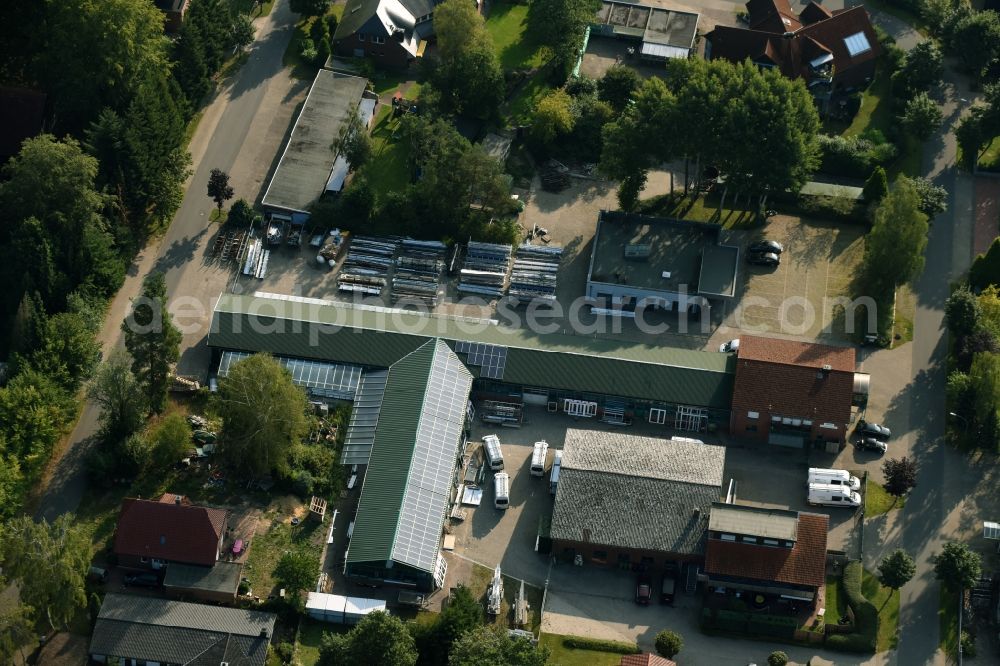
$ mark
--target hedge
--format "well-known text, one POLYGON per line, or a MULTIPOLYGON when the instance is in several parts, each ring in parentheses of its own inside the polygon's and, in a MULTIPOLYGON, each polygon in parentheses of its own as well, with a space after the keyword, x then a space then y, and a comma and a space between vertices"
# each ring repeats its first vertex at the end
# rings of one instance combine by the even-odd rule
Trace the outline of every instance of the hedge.
POLYGON ((860 561, 851 561, 845 565, 842 578, 842 585, 847 602, 854 614, 855 632, 846 634, 831 634, 826 637, 825 646, 833 650, 858 653, 874 653, 876 649, 879 618, 877 609, 864 596, 861 590, 863 570, 860 561))
POLYGON ((702 628, 742 634, 762 635, 779 638, 792 639, 798 626, 795 618, 757 613, 722 610, 714 610, 705 608, 702 614, 702 628))
POLYGON ((879 133, 873 132, 866 136, 859 135, 848 137, 818 134, 817 140, 820 151, 820 171, 828 174, 849 177, 866 177, 876 165, 886 165, 897 157, 898 151, 896 146, 879 133))
POLYGON ((562 639, 563 645, 569 648, 594 651, 606 652, 620 654, 639 654, 641 651, 635 643, 631 643, 600 639, 572 636, 567 636, 562 639))

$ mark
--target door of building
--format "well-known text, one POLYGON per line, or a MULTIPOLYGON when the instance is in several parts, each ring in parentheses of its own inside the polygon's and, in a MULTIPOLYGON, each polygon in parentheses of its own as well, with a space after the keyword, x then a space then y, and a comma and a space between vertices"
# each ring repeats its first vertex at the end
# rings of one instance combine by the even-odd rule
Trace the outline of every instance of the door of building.
POLYGON ((678 405, 675 415, 675 429, 683 431, 689 431, 696 432, 701 430, 707 420, 707 408, 678 405))

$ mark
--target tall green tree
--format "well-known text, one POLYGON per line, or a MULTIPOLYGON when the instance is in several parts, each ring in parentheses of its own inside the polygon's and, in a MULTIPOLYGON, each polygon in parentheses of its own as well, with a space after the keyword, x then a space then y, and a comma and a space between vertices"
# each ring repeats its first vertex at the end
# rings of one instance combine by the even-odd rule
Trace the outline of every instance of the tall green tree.
POLYGON ((434 26, 438 50, 438 59, 432 78, 434 86, 440 94, 443 107, 449 112, 485 119, 496 118, 504 93, 503 73, 490 35, 485 28, 485 23, 475 4, 459 0, 446 0, 434 9, 434 26))
POLYGON ((937 104, 924 91, 914 95, 906 104, 902 119, 903 126, 911 135, 922 141, 927 140, 940 126, 944 117, 937 104))
POLYGON ((984 10, 969 13, 956 24, 949 40, 950 50, 957 56, 968 71, 978 77, 983 76, 988 68, 995 64, 1000 56, 1000 14, 992 10, 984 10))
POLYGON ((224 203, 233 197, 234 191, 233 187, 229 185, 230 179, 228 174, 220 169, 216 168, 211 170, 209 180, 207 186, 207 194, 215 203, 220 214, 224 203))
POLYGON ((900 94, 906 97, 929 90, 933 86, 940 83, 944 72, 943 56, 937 44, 932 40, 926 40, 919 43, 907 52, 902 67, 891 76, 895 90, 900 94))
POLYGON ((881 584, 896 591, 910 581, 916 572, 915 564, 911 556, 905 551, 901 549, 897 549, 881 560, 878 566, 878 577, 881 584))
POLYGON ((598 82, 598 93, 601 100, 610 104, 615 111, 620 113, 625 108, 640 85, 642 80, 634 68, 624 65, 614 65, 607 70, 604 75, 598 82))
POLYGON ((0 662, 14 664, 16 655, 20 655, 22 663, 28 663, 25 648, 29 653, 34 646, 37 637, 31 618, 34 610, 22 604, 17 604, 14 608, 10 608, 0 612, 0 662))
POLYGON ((220 443, 220 455, 234 466, 254 474, 263 474, 275 469, 285 469, 289 451, 306 434, 307 424, 305 415, 307 404, 305 392, 291 382, 291 374, 272 357, 262 354, 257 354, 232 365, 228 375, 220 381, 216 401, 217 410, 223 421, 220 443))
POLYGON ((204 42, 205 38, 197 22, 192 22, 190 18, 183 23, 173 47, 174 75, 191 107, 196 107, 201 101, 212 89, 211 77, 212 73, 207 62, 204 42))
POLYGON ((967 544, 956 542, 946 542, 940 553, 933 557, 936 578, 953 589, 957 590, 970 588, 976 584, 981 576, 982 568, 981 556, 969 548, 967 544))
POLYGON ((4 564, 4 573, 19 584, 21 601, 36 610, 36 619, 45 619, 51 628, 64 628, 80 609, 86 606, 85 579, 90 561, 90 541, 83 527, 72 514, 63 514, 51 523, 44 521, 36 522, 26 515, 8 520, 0 534, 0 555, 4 564))
POLYGON ((100 348, 93 331, 83 317, 75 313, 63 312, 48 318, 45 323, 38 346, 31 355, 31 365, 58 382, 67 389, 75 390, 81 381, 89 378, 92 373, 100 348))
POLYGON ((88 397, 101 408, 101 439, 110 446, 117 446, 129 436, 141 430, 144 423, 148 407, 145 387, 140 384, 131 370, 131 360, 124 352, 116 352, 104 363, 100 366, 88 390, 88 397))
POLYGON ((955 336, 963 336, 971 334, 979 325, 981 310, 979 303, 976 297, 966 285, 962 285, 950 294, 945 304, 945 320, 949 330, 955 336))
POLYGON ((330 4, 330 0, 290 0, 290 10, 303 16, 321 16, 325 14, 330 4))
POLYGON ((164 468, 176 463, 184 457, 191 445, 191 429, 183 416, 177 412, 166 416, 149 433, 148 440, 153 460, 159 467, 164 468))
POLYGON ((544 45, 551 53, 555 73, 564 80, 569 74, 582 48, 585 29, 592 22, 600 4, 598 0, 534 0, 529 4, 527 19, 528 36, 534 43, 544 45))
POLYGON ((889 190, 886 171, 881 165, 877 165, 873 170, 865 184, 862 192, 862 196, 865 202, 869 204, 876 204, 883 199, 889 190))
POLYGON ((493 666, 501 663, 507 666, 545 666, 548 660, 549 652, 547 647, 533 645, 531 641, 520 638, 512 638, 505 630, 492 627, 481 626, 466 633, 454 643, 448 662, 449 666, 493 666))
POLYGON ((531 136, 544 149, 548 149, 558 136, 567 134, 572 131, 575 121, 572 106, 572 99, 563 89, 558 89, 549 93, 539 100, 534 110, 531 126, 531 136))
POLYGON ((461 585, 454 589, 445 606, 435 622, 429 626, 424 625, 426 630, 416 632, 414 637, 420 654, 420 663, 427 666, 446 666, 453 644, 464 635, 482 625, 484 620, 483 607, 480 601, 475 598, 467 587, 461 585))
POLYGON ((321 642, 318 666, 339 666, 343 664, 383 664, 397 666, 414 666, 417 661, 417 651, 412 637, 403 622, 397 617, 381 611, 377 611, 367 615, 346 634, 325 634, 321 642))
POLYGON ((897 498, 904 495, 917 485, 917 467, 915 461, 905 456, 899 459, 889 459, 883 462, 883 473, 885 477, 884 486, 887 492, 897 498))
POLYGON ((311 588, 315 585, 320 572, 320 565, 317 557, 301 551, 292 551, 282 555, 274 571, 274 577, 282 586, 295 594, 311 588))
POLYGON ((66 391, 48 376, 30 368, 21 371, 0 390, 0 428, 4 441, 3 451, 20 460, 30 467, 37 466, 47 458, 62 432, 73 406, 73 400, 66 391))
POLYGON ((144 279, 142 292, 134 302, 132 312, 122 323, 125 345, 133 360, 132 369, 137 379, 144 388, 149 407, 155 412, 160 413, 166 404, 172 366, 179 359, 179 349, 182 335, 173 322, 167 307, 165 279, 163 273, 151 273, 144 279))
POLYGON ((864 269, 869 286, 876 290, 878 296, 884 296, 892 293, 897 285, 909 282, 922 271, 924 263, 924 252, 927 242, 928 218, 920 209, 919 195, 909 178, 900 177, 891 191, 875 209, 872 229, 866 240, 864 259, 864 269))

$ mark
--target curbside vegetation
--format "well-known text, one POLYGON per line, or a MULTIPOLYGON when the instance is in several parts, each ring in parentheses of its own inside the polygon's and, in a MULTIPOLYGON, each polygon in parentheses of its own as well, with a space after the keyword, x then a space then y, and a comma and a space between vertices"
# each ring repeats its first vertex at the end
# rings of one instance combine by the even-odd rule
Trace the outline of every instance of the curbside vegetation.
POLYGON ((879 619, 878 612, 872 603, 865 598, 861 590, 863 569, 860 561, 854 560, 846 564, 843 572, 842 585, 847 603, 854 615, 854 631, 850 633, 826 635, 825 647, 836 651, 867 654, 874 653, 876 649, 879 619))
POLYGON ((562 639, 563 646, 570 648, 627 655, 640 653, 641 651, 635 643, 623 642, 601 639, 594 639, 585 637, 567 636, 562 639))

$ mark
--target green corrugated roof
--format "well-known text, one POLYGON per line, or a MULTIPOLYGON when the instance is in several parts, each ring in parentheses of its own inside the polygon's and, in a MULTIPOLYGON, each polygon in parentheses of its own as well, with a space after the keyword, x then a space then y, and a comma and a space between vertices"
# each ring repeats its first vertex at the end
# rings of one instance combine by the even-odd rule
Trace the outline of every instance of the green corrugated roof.
MULTIPOLYGON (((444 339, 454 348, 454 341, 468 341, 507 346, 508 352, 503 381, 507 383, 726 409, 730 406, 735 365, 734 355, 621 341, 613 339, 559 334, 537 334, 525 329, 507 327, 485 321, 398 311, 380 311, 327 302, 300 302, 260 296, 240 296, 224 294, 217 304, 208 343, 211 347, 277 354, 387 368, 434 336, 444 339)), ((478 367, 469 369, 478 376, 478 367)))
POLYGON ((380 561, 385 562, 391 558, 415 446, 415 439, 435 350, 434 341, 430 341, 390 367, 370 459, 366 472, 347 558, 347 563, 380 561))

